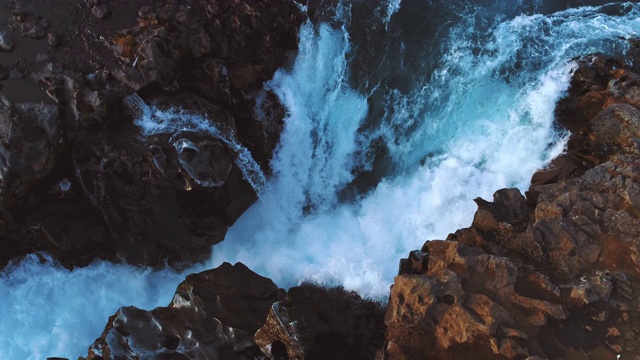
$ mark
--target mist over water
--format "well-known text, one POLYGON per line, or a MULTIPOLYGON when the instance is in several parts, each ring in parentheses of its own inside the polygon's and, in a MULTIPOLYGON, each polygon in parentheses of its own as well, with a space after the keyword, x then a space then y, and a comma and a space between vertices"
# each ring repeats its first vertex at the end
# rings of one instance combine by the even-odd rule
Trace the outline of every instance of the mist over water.
MULTIPOLYGON (((469 225, 476 207, 472 199, 479 196, 489 199, 494 191, 505 186, 527 189, 531 175, 563 150, 565 134, 554 131, 553 114, 556 101, 563 95, 575 66, 572 59, 595 51, 621 55, 629 45, 625 39, 640 35, 640 5, 629 3, 605 4, 601 1, 510 1, 486 0, 466 1, 382 0, 378 2, 340 2, 328 18, 306 23, 300 31, 300 49, 292 68, 279 70, 264 88, 274 92, 287 109, 284 131, 271 164, 273 173, 268 180, 231 133, 213 127, 206 118, 174 109, 159 110, 139 103, 142 112, 136 121, 144 134, 207 130, 233 148, 245 176, 261 194, 261 199, 242 216, 230 230, 225 241, 214 247, 212 262, 188 270, 194 273, 226 262, 241 262, 285 288, 307 280, 326 285, 339 285, 373 299, 385 300, 401 258, 430 239, 444 238, 448 233, 469 225)), ((0 318, 0 359, 40 359, 50 356, 78 357, 100 335, 108 317, 124 304, 147 308, 167 305, 183 275, 168 270, 157 272, 101 262, 72 272, 33 256, 0 274, 0 298, 5 310, 0 318)))

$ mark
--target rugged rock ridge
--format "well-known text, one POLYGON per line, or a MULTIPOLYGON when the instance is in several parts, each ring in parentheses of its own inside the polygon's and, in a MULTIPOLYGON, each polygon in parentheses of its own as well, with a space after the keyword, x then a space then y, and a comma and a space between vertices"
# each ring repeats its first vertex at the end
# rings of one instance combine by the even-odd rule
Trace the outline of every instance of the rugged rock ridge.
POLYGON ((223 239, 227 229, 257 197, 235 160, 239 156, 236 147, 246 148, 263 172, 268 172, 268 162, 279 137, 284 110, 273 94, 262 91, 262 86, 297 47, 297 32, 304 15, 293 1, 172 1, 78 0, 59 3, 27 0, 13 0, 0 3, 0 136, 2 143, 0 158, 0 269, 13 259, 30 252, 46 251, 67 266, 85 265, 96 257, 142 265, 182 267, 207 258, 211 245, 223 239), (146 102, 163 109, 174 107, 202 115, 234 141, 232 145, 204 131, 167 131, 144 138, 134 124, 125 99, 135 92, 146 102))
POLYGON ((382 343, 384 333, 383 316, 384 311, 380 305, 362 300, 355 294, 338 289, 327 290, 311 285, 295 287, 286 292, 271 281, 254 273, 241 263, 233 265, 225 263, 220 267, 189 276, 178 287, 170 305, 147 311, 131 307, 123 307, 110 318, 102 335, 89 349, 87 360, 112 359, 243 359, 371 359, 382 343))
POLYGON ((263 323, 272 304, 284 298, 284 292, 271 281, 252 272, 242 264, 231 265, 226 263, 216 269, 189 276, 179 285, 169 306, 147 311, 131 307, 122 307, 115 315, 110 318, 103 334, 89 349, 88 360, 96 359, 143 358, 161 358, 173 355, 177 359, 252 359, 262 354, 253 341, 253 335, 263 323))
POLYGON ((558 105, 558 122, 572 132, 566 153, 554 160, 550 167, 535 174, 525 198, 517 189, 503 189, 495 192, 493 202, 477 199, 478 208, 471 227, 459 230, 444 240, 429 241, 401 262, 400 271, 393 284, 385 321, 388 327, 385 347, 377 356, 381 359, 544 359, 637 359, 640 352, 640 204, 640 75, 626 63, 638 63, 635 49, 626 59, 613 59, 598 55, 582 59, 572 81, 569 96, 558 105))

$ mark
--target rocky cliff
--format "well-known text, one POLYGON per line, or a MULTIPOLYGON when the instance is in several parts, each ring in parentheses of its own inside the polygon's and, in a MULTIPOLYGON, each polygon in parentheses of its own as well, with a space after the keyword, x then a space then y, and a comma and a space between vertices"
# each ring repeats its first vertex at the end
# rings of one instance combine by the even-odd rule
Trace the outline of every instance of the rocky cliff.
POLYGON ((67 266, 84 265, 97 258, 142 265, 183 267, 209 257, 211 245, 223 239, 227 229, 256 199, 255 188, 242 172, 241 152, 251 155, 258 172, 268 173, 268 162, 279 137, 284 111, 273 95, 262 90, 263 85, 297 48, 297 32, 304 15, 293 1, 172 1, 76 0, 63 3, 19 0, 0 2, 0 226, 0 268, 29 252, 46 252, 67 266), (210 126, 220 130, 218 135, 204 131, 160 131, 145 137, 132 121, 136 111, 127 100, 134 92, 139 100, 163 110, 175 109, 201 115, 210 126))
POLYGON ((598 54, 581 60, 572 81, 569 95, 557 105, 558 124, 571 131, 566 153, 554 160, 550 167, 534 174, 530 188, 525 197, 516 189, 503 189, 496 192, 492 202, 476 199, 478 208, 471 227, 459 230, 444 240, 429 241, 401 262, 400 273, 394 281, 385 320, 387 326, 386 343, 379 359, 634 359, 640 357, 640 252, 640 115, 640 76, 630 64, 637 64, 639 59, 635 50, 625 59, 612 59, 598 54))

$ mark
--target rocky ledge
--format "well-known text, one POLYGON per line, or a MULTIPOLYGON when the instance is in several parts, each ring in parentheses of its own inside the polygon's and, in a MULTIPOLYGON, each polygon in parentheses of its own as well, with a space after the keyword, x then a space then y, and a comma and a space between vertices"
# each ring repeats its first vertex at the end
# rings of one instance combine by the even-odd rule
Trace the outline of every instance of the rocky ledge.
POLYGON ((572 81, 569 95, 557 108, 558 123, 571 131, 567 152, 554 160, 550 167, 534 174, 530 188, 525 197, 516 189, 503 189, 496 192, 492 202, 476 199, 478 207, 471 227, 459 230, 444 240, 429 241, 401 262, 400 273, 394 281, 386 315, 386 343, 378 359, 639 359, 640 354, 640 76, 637 69, 626 64, 640 64, 635 50, 625 59, 613 59, 598 55, 582 59, 572 81))
POLYGON ((75 0, 62 3, 25 0, 0 1, 0 218, 0 270, 11 260, 32 252, 46 252, 68 267, 86 264, 97 258, 142 265, 183 267, 209 257, 211 245, 222 240, 228 227, 256 200, 256 184, 248 180, 238 156, 249 154, 259 177, 269 172, 268 162, 280 135, 284 110, 273 94, 262 91, 263 85, 297 48, 297 31, 304 17, 294 1, 183 1, 75 0), (197 128, 179 132, 177 126, 143 136, 131 117, 146 103, 164 110, 175 108, 203 116, 207 126, 218 130, 216 134, 197 128))

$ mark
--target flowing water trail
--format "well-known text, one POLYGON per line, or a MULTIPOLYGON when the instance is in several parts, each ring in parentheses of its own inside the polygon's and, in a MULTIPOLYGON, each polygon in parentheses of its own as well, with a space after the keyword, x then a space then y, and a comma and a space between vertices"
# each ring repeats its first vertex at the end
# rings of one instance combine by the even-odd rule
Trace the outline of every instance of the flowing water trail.
MULTIPOLYGON (((127 106, 136 116, 134 123, 140 128, 143 135, 148 136, 162 133, 171 134, 174 140, 183 132, 208 133, 225 143, 236 155, 235 162, 245 178, 258 194, 262 194, 267 184, 267 179, 259 165, 253 158, 249 150, 237 141, 233 132, 220 129, 215 124, 204 116, 188 112, 181 109, 172 108, 163 110, 145 103, 136 93, 124 99, 127 106)), ((174 145, 178 151, 178 146, 185 146, 179 139, 174 145)), ((191 150, 198 151, 197 147, 191 150)))
MULTIPOLYGON (((261 193, 261 199, 240 218, 223 242, 214 248, 213 262, 188 271, 198 272, 224 261, 240 261, 286 288, 306 280, 328 285, 341 285, 371 298, 385 300, 400 258, 429 239, 442 238, 454 229, 469 225, 475 208, 473 197, 489 198, 497 188, 514 186, 526 190, 531 174, 562 150, 564 135, 553 130, 553 108, 568 86, 574 57, 598 51, 621 55, 628 45, 627 38, 640 36, 640 5, 629 3, 601 5, 602 1, 524 1, 506 2, 491 0, 449 2, 414 0, 382 0, 377 6, 370 2, 341 2, 331 23, 305 24, 300 31, 300 50, 292 69, 279 71, 265 87, 275 92, 287 109, 286 125, 272 163, 273 175, 268 181, 252 170, 249 152, 235 148, 246 176, 261 193)), ((0 297, 5 310, 0 320, 0 359, 40 359, 50 356, 78 357, 100 335, 108 316, 126 304, 149 309, 167 304, 184 275, 167 270, 158 272, 101 262, 71 272, 50 261, 40 261, 34 255, 0 274, 0 297)), ((205 118, 176 109, 160 110, 152 108, 137 120, 143 132, 210 131, 229 145, 237 144, 231 134, 211 127, 205 118)))
MULTIPOLYGON (((0 358, 9 360, 42 359, 53 356, 63 356, 74 359, 80 356, 86 356, 88 347, 102 332, 108 318, 121 306, 130 305, 148 309, 158 306, 166 306, 171 300, 177 284, 183 280, 186 274, 169 270, 155 271, 105 262, 96 262, 87 267, 70 271, 51 261, 32 255, 0 276, 0 296, 4 309, 0 324, 0 358)), ((190 271, 204 271, 204 266, 198 266, 190 271)))

